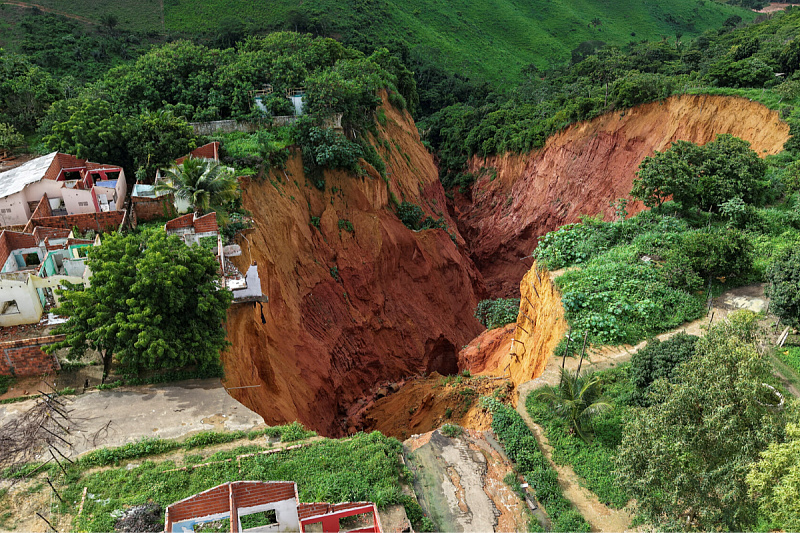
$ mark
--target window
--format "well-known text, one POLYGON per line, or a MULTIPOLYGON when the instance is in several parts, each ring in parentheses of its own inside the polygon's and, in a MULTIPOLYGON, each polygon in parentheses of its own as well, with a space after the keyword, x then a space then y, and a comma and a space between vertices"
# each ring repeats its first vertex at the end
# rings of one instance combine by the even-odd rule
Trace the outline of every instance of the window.
POLYGON ((278 523, 276 515, 276 511, 274 509, 265 511, 258 512, 242 516, 240 516, 241 525, 243 530, 271 525, 278 523))
POLYGON ((10 301, 5 301, 0 304, 0 315, 19 314, 20 312, 19 308, 15 299, 10 301))

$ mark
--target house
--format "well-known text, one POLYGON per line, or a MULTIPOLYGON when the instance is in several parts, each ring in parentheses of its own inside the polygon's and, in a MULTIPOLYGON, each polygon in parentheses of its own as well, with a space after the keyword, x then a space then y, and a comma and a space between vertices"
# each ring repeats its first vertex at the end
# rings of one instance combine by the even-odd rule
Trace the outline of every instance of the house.
POLYGON ((261 532, 300 532, 313 531, 336 532, 342 531, 383 533, 382 527, 376 505, 370 502, 350 502, 334 504, 322 503, 300 503, 296 483, 284 481, 261 482, 257 481, 237 481, 225 483, 168 506, 165 515, 165 533, 186 533, 194 531, 195 526, 229 519, 231 533, 244 531, 261 532))
POLYGON ((235 244, 224 246, 216 219, 216 213, 212 212, 205 215, 190 213, 168 221, 165 225, 166 235, 177 235, 189 246, 198 244, 213 248, 214 252, 218 259, 225 287, 233 292, 234 303, 255 302, 266 302, 269 300, 262 294, 261 283, 256 262, 252 262, 244 276, 227 258, 241 255, 241 248, 235 244))
POLYGON ((58 298, 53 289, 66 283, 88 285, 90 273, 85 264, 87 247, 99 245, 99 236, 94 241, 74 238, 71 230, 37 227, 31 234, 4 230, 0 234, 0 326, 10 326, 24 324, 34 324, 39 322, 48 303, 58 303, 58 298))
POLYGON ((50 210, 53 216, 108 212, 122 210, 127 192, 124 170, 118 166, 94 163, 66 154, 54 152, 0 173, 0 226, 23 226, 30 219, 44 195, 48 197, 50 210))
MULTIPOLYGON (((132 197, 132 201, 135 208, 137 203, 143 203, 143 198, 148 198, 162 203, 164 196, 170 194, 164 191, 155 191, 159 183, 170 183, 169 179, 164 176, 159 168, 156 174, 154 185, 148 185, 136 183, 132 197)), ((220 143, 216 141, 199 147, 188 154, 175 160, 175 165, 181 165, 187 158, 204 159, 219 161, 219 151, 220 143)), ((191 210, 191 206, 187 199, 170 196, 173 202, 174 208, 177 213, 185 213, 191 210)))
POLYGON ((207 237, 214 237, 214 241, 218 240, 219 234, 219 229, 216 218, 216 213, 212 212, 205 215, 197 215, 197 213, 190 213, 176 218, 169 221, 165 224, 165 230, 168 235, 177 235, 181 237, 187 245, 191 245, 200 243, 202 238, 207 237))

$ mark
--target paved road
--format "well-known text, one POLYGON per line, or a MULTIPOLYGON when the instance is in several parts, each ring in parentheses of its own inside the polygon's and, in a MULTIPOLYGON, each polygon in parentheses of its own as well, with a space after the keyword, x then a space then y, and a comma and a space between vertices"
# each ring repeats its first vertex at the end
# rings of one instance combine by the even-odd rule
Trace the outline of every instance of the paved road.
MULTIPOLYGON (((263 425, 263 418, 236 401, 227 394, 219 379, 193 380, 167 385, 127 387, 103 391, 92 391, 82 395, 65 398, 74 421, 73 456, 95 448, 105 446, 118 446, 146 437, 176 438, 203 430, 247 430, 263 425)), ((0 406, 0 425, 33 405, 34 399, 22 402, 0 406)))

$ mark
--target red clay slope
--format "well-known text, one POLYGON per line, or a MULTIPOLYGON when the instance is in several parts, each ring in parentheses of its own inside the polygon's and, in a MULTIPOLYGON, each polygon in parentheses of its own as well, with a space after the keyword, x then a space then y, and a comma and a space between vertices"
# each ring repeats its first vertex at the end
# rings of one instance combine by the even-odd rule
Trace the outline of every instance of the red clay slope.
POLYGON ((287 176, 273 171, 264 182, 251 182, 244 187, 244 207, 252 212, 258 227, 239 241, 244 254, 234 260, 242 271, 251 261, 257 261, 263 289, 270 301, 261 308, 250 304, 234 304, 229 311, 228 336, 232 346, 223 357, 227 387, 257 386, 229 391, 233 397, 260 414, 271 424, 296 420, 328 436, 344 434, 348 413, 358 408, 356 401, 370 394, 379 383, 425 372, 456 373, 458 351, 484 328, 473 318, 473 309, 485 290, 479 273, 464 252, 464 243, 446 212, 445 217, 460 246, 443 230, 409 231, 389 208, 390 194, 424 206, 428 214, 438 217, 446 202, 432 158, 421 144, 411 117, 386 106, 387 123, 379 136, 389 141, 379 149, 386 160, 390 186, 376 173, 361 177, 336 172, 326 173, 326 190, 322 193, 306 180, 299 154, 290 158, 287 176), (310 224, 311 216, 319 217, 319 229, 310 224))
MULTIPOLYGON (((685 95, 641 106, 625 112, 613 112, 587 122, 576 124, 551 137, 544 148, 528 154, 516 155, 510 154, 471 161, 471 171, 478 173, 483 166, 497 168, 497 177, 492 181, 487 172, 473 187, 471 203, 460 197, 456 203, 456 214, 461 232, 469 244, 471 256, 483 274, 490 292, 494 297, 518 294, 520 280, 532 265, 532 259, 523 259, 532 254, 540 236, 564 224, 578 221, 581 215, 605 214, 607 220, 614 213, 608 202, 628 196, 639 164, 644 157, 667 148, 673 140, 687 140, 702 144, 714 139, 717 134, 729 133, 749 141, 757 152, 764 155, 778 153, 789 136, 788 125, 780 121, 777 113, 746 99, 719 96, 685 95)), ((628 205, 628 212, 632 214, 642 209, 640 202, 628 205)))

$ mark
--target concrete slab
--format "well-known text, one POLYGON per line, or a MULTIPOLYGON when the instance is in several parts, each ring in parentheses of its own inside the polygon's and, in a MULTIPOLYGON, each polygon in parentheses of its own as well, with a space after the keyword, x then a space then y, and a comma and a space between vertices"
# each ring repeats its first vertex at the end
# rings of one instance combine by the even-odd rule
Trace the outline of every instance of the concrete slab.
MULTIPOLYGON (((96 448, 118 446, 147 437, 176 438, 204 430, 228 431, 248 430, 265 425, 263 418, 236 401, 227 394, 218 378, 202 380, 194 380, 170 384, 136 387, 124 387, 103 391, 95 390, 82 395, 63 397, 74 421, 73 456, 96 448)), ((33 405, 34 399, 23 402, 0 406, 0 424, 4 424, 33 405)))
POLYGON ((488 443, 484 432, 466 431, 458 438, 448 438, 437 430, 421 436, 421 441, 415 443, 413 438, 404 443, 405 451, 409 466, 415 475, 414 485, 420 504, 433 520, 439 531, 466 532, 517 531, 525 529, 524 503, 503 480, 505 475, 512 471, 510 463, 488 443))

